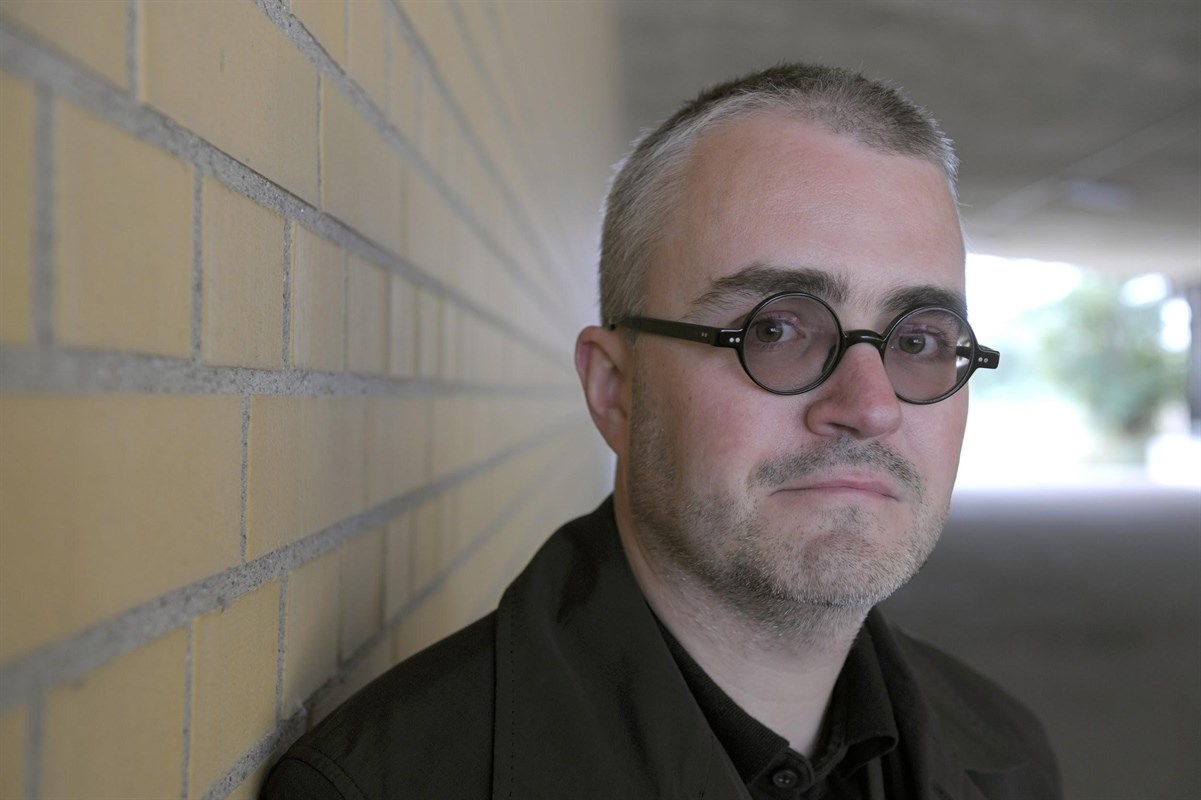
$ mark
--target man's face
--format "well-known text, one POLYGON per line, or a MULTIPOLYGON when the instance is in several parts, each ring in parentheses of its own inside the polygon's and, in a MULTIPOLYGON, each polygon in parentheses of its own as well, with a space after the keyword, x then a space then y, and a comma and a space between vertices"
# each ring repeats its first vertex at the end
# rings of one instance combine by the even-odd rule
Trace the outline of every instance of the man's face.
MULTIPOLYGON (((759 619, 788 613, 789 605, 866 606, 882 600, 917 572, 938 539, 949 503, 966 420, 967 392, 929 406, 906 405, 895 397, 877 349, 856 344, 822 386, 801 395, 772 395, 750 382, 733 351, 652 335, 638 335, 631 357, 632 399, 627 450, 619 465, 619 504, 626 495, 632 519, 655 567, 675 570, 759 619)), ((882 331, 906 307, 964 293, 963 248, 957 213, 944 178, 934 165, 907 157, 886 155, 811 125, 777 116, 758 116, 708 132, 692 153, 681 194, 647 278, 645 316, 740 328, 749 309, 769 294, 792 289, 817 293, 835 309, 844 328, 882 331)))

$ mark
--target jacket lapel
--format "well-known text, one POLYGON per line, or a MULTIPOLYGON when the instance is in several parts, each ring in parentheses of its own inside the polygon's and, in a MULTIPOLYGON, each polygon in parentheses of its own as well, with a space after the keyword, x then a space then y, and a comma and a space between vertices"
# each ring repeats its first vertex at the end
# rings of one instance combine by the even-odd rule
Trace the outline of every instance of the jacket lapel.
POLYGON ((655 798, 750 798, 690 693, 629 570, 616 533, 610 500, 595 513, 567 525, 544 546, 529 566, 509 588, 498 607, 496 722, 493 776, 494 798, 584 798, 635 800, 655 798))

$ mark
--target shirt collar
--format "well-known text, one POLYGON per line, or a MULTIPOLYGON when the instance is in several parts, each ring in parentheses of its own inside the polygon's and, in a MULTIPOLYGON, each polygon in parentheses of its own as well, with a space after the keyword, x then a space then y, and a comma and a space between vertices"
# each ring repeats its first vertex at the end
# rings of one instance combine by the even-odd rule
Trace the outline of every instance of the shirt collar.
POLYGON ((885 682, 870 636, 862 632, 856 639, 833 690, 825 727, 819 747, 812 760, 790 751, 787 740, 773 731, 746 712, 719 687, 660 621, 659 627, 666 643, 697 703, 743 781, 749 784, 761 779, 788 758, 806 767, 800 790, 819 782, 836 769, 848 775, 871 760, 894 750, 898 740, 897 727, 885 682))

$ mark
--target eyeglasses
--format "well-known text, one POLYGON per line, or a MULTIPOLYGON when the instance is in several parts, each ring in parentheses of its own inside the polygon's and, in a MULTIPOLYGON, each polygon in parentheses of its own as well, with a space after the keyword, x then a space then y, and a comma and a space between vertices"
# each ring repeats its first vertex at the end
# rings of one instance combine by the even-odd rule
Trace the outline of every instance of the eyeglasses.
POLYGON ((844 332, 834 310, 820 298, 806 293, 780 293, 764 299, 751 311, 743 328, 725 329, 645 317, 625 317, 609 324, 609 328, 623 327, 642 332, 735 349, 746 374, 760 387, 775 394, 792 395, 814 390, 832 374, 850 347, 866 342, 878 350, 897 398, 905 402, 922 405, 942 401, 957 392, 977 369, 997 369, 1000 352, 980 345, 965 318, 949 308, 925 305, 900 314, 882 334, 867 329, 844 332))

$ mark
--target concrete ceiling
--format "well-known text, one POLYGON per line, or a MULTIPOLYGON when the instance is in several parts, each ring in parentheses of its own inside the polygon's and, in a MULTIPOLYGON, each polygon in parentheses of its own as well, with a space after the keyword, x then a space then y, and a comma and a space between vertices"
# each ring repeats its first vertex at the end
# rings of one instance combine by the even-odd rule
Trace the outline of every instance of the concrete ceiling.
POLYGON ((977 252, 1071 262, 1125 276, 1164 271, 1179 285, 1201 283, 1201 0, 1128 2, 1052 0, 618 0, 625 135, 629 138, 659 121, 700 88, 781 60, 810 60, 853 68, 897 84, 936 115, 956 143, 962 161, 960 191, 971 248, 977 252))

